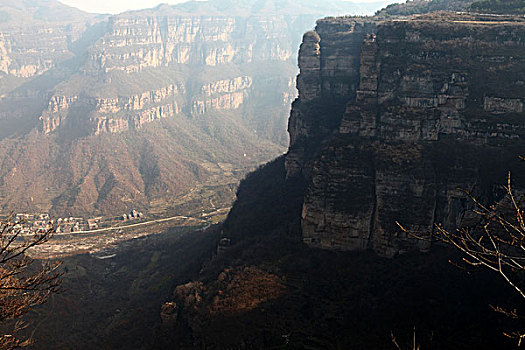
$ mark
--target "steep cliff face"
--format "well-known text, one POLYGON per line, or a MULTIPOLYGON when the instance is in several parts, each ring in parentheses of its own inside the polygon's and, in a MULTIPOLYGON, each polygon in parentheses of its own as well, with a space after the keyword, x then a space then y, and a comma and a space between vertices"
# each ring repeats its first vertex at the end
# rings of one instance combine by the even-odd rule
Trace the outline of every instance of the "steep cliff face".
MULTIPOLYGON (((312 153, 322 140, 332 133, 338 126, 340 122, 340 115, 344 110, 348 100, 355 98, 357 87, 359 83, 359 63, 363 39, 366 34, 373 32, 376 25, 372 20, 340 19, 341 23, 333 26, 329 25, 330 21, 319 21, 316 30, 305 34, 299 53, 299 61, 300 73, 297 79, 297 86, 299 93, 299 97, 294 103, 289 121, 288 128, 290 136, 290 150, 286 160, 289 176, 299 172, 305 160, 304 156, 312 153)), ((331 21, 337 23, 336 19, 331 21)))
POLYGON ((523 86, 525 79, 524 45, 525 23, 520 19, 446 14, 418 17, 409 21, 401 20, 367 22, 348 18, 326 19, 319 22, 316 31, 306 34, 300 52, 299 98, 294 104, 289 126, 291 143, 286 162, 288 176, 305 176, 309 184, 305 195, 302 216, 303 240, 310 245, 331 249, 356 250, 372 248, 380 254, 390 256, 413 247, 428 249, 430 243, 399 236, 396 221, 402 222, 408 229, 418 232, 432 232, 435 223, 445 223, 450 229, 460 225, 467 206, 465 196, 457 188, 470 189, 476 185, 480 195, 490 198, 493 188, 485 185, 502 181, 522 146, 525 129, 523 109, 523 86))
MULTIPOLYGON (((525 78, 525 20, 518 18, 443 13, 388 21, 377 18, 329 18, 318 21, 316 29, 305 34, 299 55, 298 98, 294 101, 289 122, 290 146, 288 153, 247 176, 239 188, 237 200, 222 227, 217 252, 193 278, 197 280, 174 288, 173 301, 164 305, 164 333, 158 349, 176 345, 182 348, 211 347, 219 349, 289 347, 379 349, 391 347, 392 327, 406 328, 404 321, 432 330, 428 347, 457 348, 457 331, 462 332, 466 349, 489 345, 494 323, 474 325, 489 319, 481 314, 487 303, 480 307, 464 301, 482 300, 494 280, 490 274, 477 285, 461 271, 445 262, 462 258, 443 247, 434 247, 425 255, 416 250, 428 250, 432 240, 417 240, 400 233, 396 220, 410 230, 429 235, 437 222, 451 229, 476 219, 469 215, 469 200, 461 189, 471 190, 482 201, 498 201, 498 187, 511 169, 515 188, 523 188, 525 168, 517 159, 524 147, 523 82, 525 78), (256 266, 269 275, 280 276, 285 291, 253 309, 236 314, 214 308, 219 300, 230 300, 227 272, 256 266), (452 323, 472 312, 466 322, 452 323), (350 253, 335 253, 326 250, 354 251, 350 253), (439 345, 433 334, 441 334, 439 345), (476 336, 466 335, 474 328, 476 336)), ((254 281, 246 273, 236 281, 236 290, 254 281)), ((508 347, 500 336, 493 347, 508 347)), ((495 296, 508 289, 497 286, 495 296)))
POLYGON ((84 122, 89 124, 87 131, 97 135, 103 132, 117 133, 133 129, 138 130, 145 124, 153 121, 171 117, 181 112, 179 95, 184 93, 184 85, 177 85, 171 84, 162 88, 148 91, 130 96, 120 96, 111 98, 82 97, 77 95, 71 96, 52 96, 48 102, 48 106, 42 113, 40 117, 42 133, 49 134, 59 129, 70 112, 78 123, 78 117, 73 109, 79 106, 84 106, 83 112, 90 116, 84 122))
POLYGON ((247 63, 272 59, 285 61, 291 58, 295 43, 282 34, 295 31, 294 23, 299 17, 272 17, 268 16, 244 18, 228 17, 145 17, 135 15, 113 17, 109 22, 110 32, 90 52, 94 66, 106 72, 120 70, 130 73, 140 71, 149 67, 167 66, 171 64, 192 64, 214 66, 229 63, 247 63))

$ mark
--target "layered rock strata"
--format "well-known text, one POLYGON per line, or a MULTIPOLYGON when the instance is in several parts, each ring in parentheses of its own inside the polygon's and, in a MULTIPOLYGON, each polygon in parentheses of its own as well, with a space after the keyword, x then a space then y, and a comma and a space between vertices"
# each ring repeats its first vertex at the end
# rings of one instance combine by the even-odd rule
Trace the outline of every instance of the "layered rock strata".
POLYGON ((184 85, 169 84, 169 86, 130 96, 121 96, 113 98, 100 98, 76 96, 53 96, 49 101, 48 106, 39 118, 41 122, 41 130, 45 135, 56 131, 68 117, 69 113, 74 114, 74 108, 78 106, 84 106, 84 111, 90 114, 89 122, 92 133, 97 134, 104 132, 116 133, 133 129, 138 130, 146 123, 165 118, 172 117, 181 112, 180 101, 177 101, 177 97, 184 92, 184 85))
POLYGON ((411 248, 428 249, 431 241, 421 241, 403 236, 396 224, 397 220, 411 231, 431 233, 435 224, 442 223, 453 229, 462 223, 462 216, 469 205, 464 193, 457 189, 475 189, 487 199, 494 193, 492 184, 503 180, 523 144, 525 129, 523 105, 525 73, 525 23, 523 19, 443 14, 416 17, 409 20, 376 21, 350 18, 330 18, 319 21, 316 30, 305 35, 299 58, 301 72, 298 78, 299 98, 294 103, 289 124, 291 144, 286 160, 288 177, 305 176, 309 184, 305 194, 302 216, 303 239, 308 245, 330 249, 352 250, 373 249, 382 255, 391 256, 411 248))
POLYGON ((188 64, 214 66, 230 63, 247 63, 272 59, 286 61, 292 57, 293 47, 281 34, 294 31, 293 24, 296 18, 272 17, 251 17, 246 19, 233 17, 170 17, 116 16, 109 21, 110 31, 99 43, 90 50, 90 58, 95 66, 106 72, 117 70, 129 73, 141 71, 149 67, 167 66, 171 64, 188 64))
POLYGON ((215 112, 234 111, 242 108, 250 110, 246 119, 250 128, 260 135, 273 135, 272 140, 283 144, 286 138, 284 134, 279 134, 273 119, 278 118, 278 124, 284 125, 289 109, 289 105, 295 96, 294 82, 295 74, 293 53, 298 45, 300 35, 314 23, 316 15, 283 15, 269 14, 262 16, 241 15, 229 16, 222 14, 215 16, 204 16, 180 15, 170 7, 166 7, 167 16, 159 12, 143 11, 126 13, 109 18, 104 31, 99 33, 100 37, 88 48, 85 59, 73 76, 58 85, 48 103, 48 108, 42 112, 40 129, 45 135, 54 132, 63 127, 88 129, 91 133, 98 134, 106 132, 113 133, 139 129, 144 123, 181 114, 196 116, 215 112), (262 114, 258 101, 276 106, 262 114), (87 121, 85 117, 78 118, 77 109, 90 116, 87 121), (142 91, 136 82, 141 80, 146 80, 142 91), (55 107, 56 102, 66 102, 67 106, 55 107))

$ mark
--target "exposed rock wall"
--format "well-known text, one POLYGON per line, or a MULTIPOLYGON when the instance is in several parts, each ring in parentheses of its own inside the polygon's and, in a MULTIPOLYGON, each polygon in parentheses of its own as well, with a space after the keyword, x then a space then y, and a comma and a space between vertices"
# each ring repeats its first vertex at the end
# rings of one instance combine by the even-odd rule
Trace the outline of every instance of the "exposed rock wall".
MULTIPOLYGON (((501 182, 523 144, 525 129, 523 106, 523 86, 525 79, 525 22, 521 19, 500 19, 448 14, 437 16, 418 17, 411 20, 365 22, 361 19, 331 18, 319 21, 316 30, 305 35, 299 58, 301 72, 298 79, 299 99, 294 103, 289 126, 291 145, 286 161, 288 176, 305 176, 309 183, 305 196, 302 217, 303 238, 309 245, 332 249, 354 250, 371 248, 381 254, 390 256, 410 248, 429 249, 430 242, 414 240, 399 233, 396 220, 412 231, 431 233, 435 224, 443 223, 452 229, 461 223, 461 218, 468 206, 465 196, 458 188, 469 189, 476 185, 501 182), (499 163, 499 169, 489 165, 499 163), (492 167, 490 176, 485 170, 492 167)), ((481 195, 489 196, 493 191, 491 185, 479 189, 481 195)))
POLYGON ((137 72, 149 67, 167 66, 171 64, 179 64, 215 66, 230 63, 250 63, 256 61, 278 60, 286 61, 291 59, 295 50, 294 43, 283 37, 283 33, 295 32, 294 24, 298 21, 298 16, 269 16, 243 18, 239 17, 211 16, 193 17, 171 16, 129 16, 123 15, 112 17, 109 23, 110 30, 99 43, 90 50, 90 56, 93 66, 105 72, 117 70, 129 73, 137 72))
MULTIPOLYGON (((169 84, 169 86, 130 96, 121 96, 113 98, 97 98, 77 96, 53 96, 40 117, 42 133, 48 134, 57 130, 68 117, 69 113, 77 106, 84 106, 84 112, 90 114, 89 124, 88 128, 95 134, 99 134, 103 132, 117 133, 128 130, 132 127, 137 130, 147 123, 164 118, 172 117, 181 112, 182 108, 176 97, 184 93, 185 89, 184 85, 169 84)), ((72 111, 73 115, 78 114, 72 111)))
POLYGON ((299 93, 299 98, 295 101, 292 109, 288 127, 290 138, 290 149, 286 162, 289 175, 298 173, 306 160, 304 156, 311 152, 310 148, 316 148, 315 144, 329 135, 340 124, 339 115, 345 107, 347 101, 354 98, 359 82, 359 63, 363 39, 366 34, 374 31, 376 25, 374 21, 363 19, 340 18, 336 20, 318 21, 316 30, 305 34, 299 53, 299 61, 300 73, 297 79, 297 86, 299 93), (313 109, 315 117, 311 118, 304 113, 312 114, 313 109), (316 110, 320 105, 322 110, 316 110))
MULTIPOLYGON (((146 123, 170 117, 183 112, 187 107, 186 100, 191 107, 190 114, 199 115, 216 111, 237 109, 242 106, 252 87, 252 76, 242 76, 231 79, 225 79, 204 84, 197 92, 191 92, 187 93, 184 84, 172 84, 163 88, 148 91, 130 96, 120 96, 112 98, 95 98, 76 96, 60 96, 56 95, 51 97, 46 108, 40 117, 41 125, 41 130, 45 135, 57 130, 68 116, 69 112, 77 105, 87 106, 88 110, 91 110, 90 129, 96 134, 103 132, 116 133, 126 131, 132 128, 138 130, 146 123)), ((283 104, 290 100, 283 96, 283 104)))
POLYGON ((280 143, 286 140, 285 135, 275 135, 285 124, 290 102, 295 96, 293 85, 283 83, 283 78, 293 83, 296 72, 293 53, 298 45, 300 35, 315 22, 316 15, 300 15, 228 16, 223 14, 215 16, 169 15, 138 11, 110 17, 99 37, 87 50, 86 58, 70 81, 63 82, 50 99, 48 108, 42 112, 40 129, 45 134, 56 132, 60 128, 86 128, 97 134, 104 132, 117 133, 141 127, 144 123, 182 113, 193 116, 222 111, 237 111, 243 106, 252 112, 244 118, 257 133, 280 143), (55 100, 73 101, 68 107, 55 111, 53 106, 55 100), (128 90, 137 91, 137 81, 146 80, 147 91, 130 94, 128 90), (272 105, 272 109, 264 113, 257 104, 259 100, 272 105), (88 77, 94 86, 78 87, 81 77, 88 77), (89 116, 89 120, 78 120, 78 109, 89 116), (149 110, 138 114, 132 111, 149 110), (177 82, 166 87, 166 82, 177 82))
POLYGON ((74 57, 79 46, 73 43, 79 43, 86 32, 91 32, 106 16, 98 16, 81 11, 63 4, 55 0, 47 0, 45 1, 5 1, 0 4, 0 10, 2 14, 2 19, 0 23, 0 87, 5 91, 9 91, 18 85, 14 81, 23 80, 40 75, 56 67, 65 61, 74 57), (12 78, 4 82, 7 77, 12 78))
POLYGON ((204 84, 201 89, 201 96, 197 95, 193 98, 191 111, 193 115, 198 115, 213 111, 226 110, 234 110, 240 107, 244 102, 245 98, 249 93, 253 81, 251 76, 242 76, 231 79, 221 80, 207 84, 204 84))
POLYGON ((58 24, 54 26, 46 26, 26 28, 4 28, 0 36, 0 72, 5 75, 23 78, 29 78, 43 73, 56 66, 56 64, 74 56, 68 46, 74 38, 80 36, 83 30, 85 30, 85 25, 58 24))
POLYGON ((216 81, 203 86, 201 90, 203 94, 207 96, 211 96, 215 94, 222 93, 230 93, 234 92, 251 87, 252 83, 252 78, 248 76, 238 77, 233 79, 223 80, 216 81))

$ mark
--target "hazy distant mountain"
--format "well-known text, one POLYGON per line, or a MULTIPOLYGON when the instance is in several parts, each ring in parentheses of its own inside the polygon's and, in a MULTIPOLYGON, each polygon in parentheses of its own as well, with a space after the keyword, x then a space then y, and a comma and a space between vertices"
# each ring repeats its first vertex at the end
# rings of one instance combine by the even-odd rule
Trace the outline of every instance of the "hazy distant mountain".
POLYGON ((51 22, 55 23, 60 22, 74 23, 95 17, 96 15, 87 13, 75 8, 66 5, 54 0, 2 0, 0 3, 0 25, 30 25, 36 23, 51 22))
POLYGON ((372 5, 358 5, 341 1, 287 1, 253 0, 194 2, 126 13, 110 17, 99 17, 62 5, 58 1, 0 1, 6 25, 0 37, 0 119, 0 197, 3 211, 41 211, 61 215, 115 214, 134 208, 157 213, 178 212, 181 206, 192 209, 227 206, 233 200, 237 182, 246 170, 283 152, 287 145, 286 126, 291 103, 295 97, 296 56, 302 34, 313 27, 317 18, 327 15, 360 13, 372 5))
POLYGON ((240 16, 244 17, 249 16, 274 15, 311 15, 324 16, 328 15, 365 14, 373 14, 374 11, 389 3, 386 1, 380 1, 365 3, 336 0, 332 1, 298 0, 210 0, 208 1, 191 1, 171 6, 164 4, 150 10, 138 11, 141 13, 158 13, 158 11, 170 16, 175 15, 186 16, 190 15, 223 16, 240 16))

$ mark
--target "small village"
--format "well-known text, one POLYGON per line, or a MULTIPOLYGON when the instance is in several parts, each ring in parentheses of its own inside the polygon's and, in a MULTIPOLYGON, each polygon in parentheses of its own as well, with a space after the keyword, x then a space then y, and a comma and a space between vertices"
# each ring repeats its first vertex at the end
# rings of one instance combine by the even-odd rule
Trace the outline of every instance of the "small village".
POLYGON ((11 223, 15 224, 15 229, 20 229, 23 236, 32 233, 44 233, 54 228, 57 235, 63 234, 89 232, 95 230, 109 227, 124 222, 131 222, 138 221, 144 218, 143 213, 133 209, 129 213, 125 213, 119 216, 110 218, 103 218, 102 216, 90 218, 76 217, 67 217, 51 218, 49 214, 45 213, 36 214, 24 213, 19 213, 8 219, 11 223))
POLYGON ((33 258, 46 259, 59 259, 68 256, 89 253, 100 259, 107 259, 115 257, 119 247, 126 242, 161 233, 166 233, 169 228, 177 227, 181 230, 190 229, 201 231, 205 231, 229 212, 229 206, 209 211, 200 210, 195 212, 178 215, 160 217, 153 215, 147 215, 134 209, 122 214, 114 216, 102 216, 86 218, 82 217, 62 217, 54 218, 47 213, 19 213, 15 215, 0 215, 1 220, 11 226, 20 234, 22 240, 36 233, 52 232, 53 234, 50 240, 44 244, 32 248, 30 254, 33 258))

